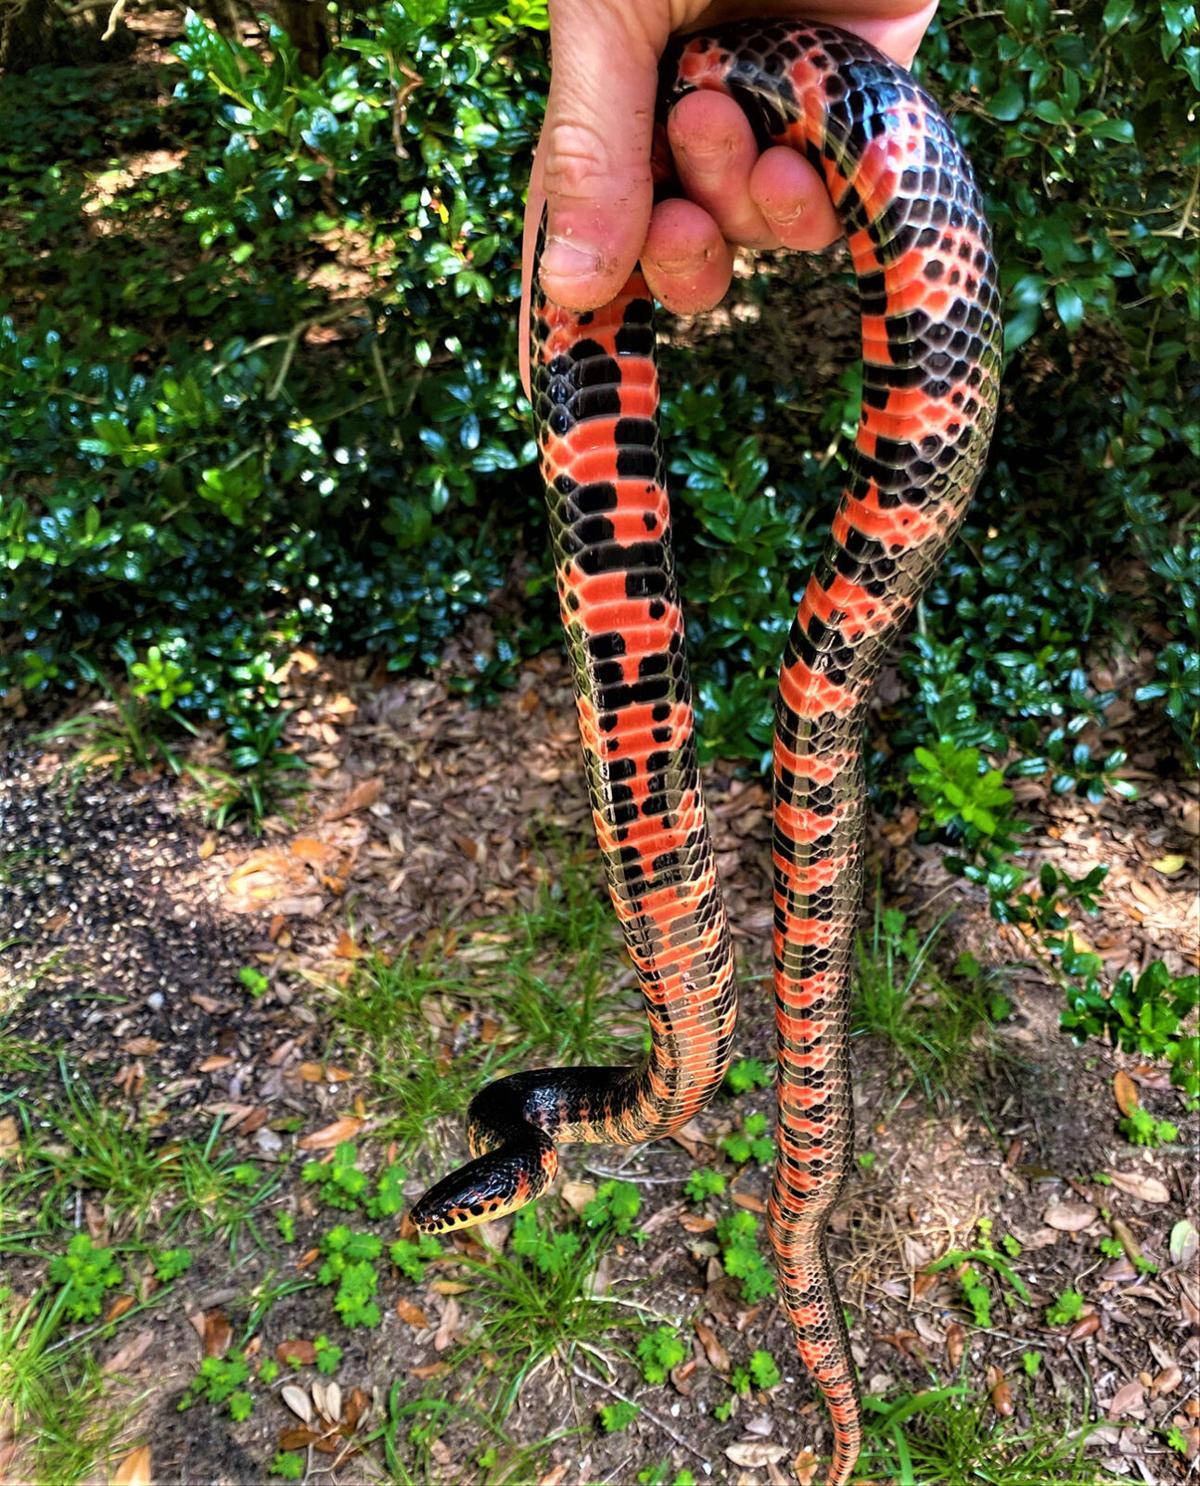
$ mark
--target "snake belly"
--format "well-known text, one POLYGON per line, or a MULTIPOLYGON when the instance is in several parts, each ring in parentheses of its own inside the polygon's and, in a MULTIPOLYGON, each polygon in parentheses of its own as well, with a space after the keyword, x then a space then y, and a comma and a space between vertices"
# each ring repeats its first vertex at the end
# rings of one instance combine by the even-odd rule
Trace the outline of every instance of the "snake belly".
MULTIPOLYGON (((782 659, 774 741, 774 973, 778 1062, 778 1154, 766 1222, 800 1356, 827 1403, 835 1436, 829 1486, 848 1481, 860 1449, 861 1425, 853 1362, 825 1246, 825 1223, 847 1177, 854 1138, 847 1052, 851 955, 862 890, 863 716, 882 660, 951 541, 981 475, 997 407, 1002 328, 990 234, 969 163, 942 112, 905 71, 863 40, 828 25, 771 22, 725 26, 674 42, 663 63, 658 122, 685 93, 705 87, 734 97, 750 120, 760 147, 794 147, 820 171, 844 229, 858 285, 862 322, 862 411, 844 490, 824 553, 809 578, 782 659)), ((440 1233, 512 1211, 540 1193, 556 1171, 558 1141, 639 1142, 675 1130, 711 1099, 728 1065, 736 1008, 730 939, 703 808, 660 434, 652 302, 639 269, 612 303, 591 313, 569 313, 540 294, 535 263, 531 329, 534 415, 593 816, 612 899, 639 979, 653 1040, 647 1061, 636 1067, 537 1070, 496 1082, 473 1099, 467 1122, 473 1161, 427 1192, 412 1212, 419 1229, 440 1233)))

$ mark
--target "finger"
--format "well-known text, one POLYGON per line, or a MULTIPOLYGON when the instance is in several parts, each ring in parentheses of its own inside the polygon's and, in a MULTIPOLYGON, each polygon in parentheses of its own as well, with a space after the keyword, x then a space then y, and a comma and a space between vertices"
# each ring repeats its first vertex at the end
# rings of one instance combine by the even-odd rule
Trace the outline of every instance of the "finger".
POLYGON ((768 149, 756 161, 749 179, 749 192, 769 232, 784 246, 804 251, 821 251, 843 234, 822 176, 814 167, 793 149, 783 146, 768 149))
POLYGON ((705 209, 716 222, 727 241, 753 247, 768 247, 777 245, 749 191, 750 174, 758 156, 758 147, 745 112, 730 98, 710 90, 700 90, 686 95, 672 110, 668 119, 668 136, 677 173, 686 196, 705 209))
POLYGON ((547 232, 540 277, 546 293, 558 303, 580 312, 607 302, 618 292, 635 263, 649 221, 652 199, 650 157, 658 56, 667 37, 664 17, 661 37, 649 30, 638 4, 595 4, 590 0, 559 0, 551 9, 553 64, 546 119, 538 152, 542 185, 547 197, 547 232))
POLYGON ((732 272, 732 250, 714 219, 701 207, 688 200, 672 199, 659 204, 654 210, 642 255, 642 267, 649 288, 668 310, 682 314, 691 314, 712 308, 720 301, 729 286, 732 272))

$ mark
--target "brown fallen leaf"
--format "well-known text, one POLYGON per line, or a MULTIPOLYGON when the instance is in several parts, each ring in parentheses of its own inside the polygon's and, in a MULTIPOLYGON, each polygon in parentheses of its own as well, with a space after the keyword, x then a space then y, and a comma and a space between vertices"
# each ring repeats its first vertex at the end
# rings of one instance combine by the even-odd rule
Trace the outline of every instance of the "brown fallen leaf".
POLYGON ((596 1193, 596 1188, 594 1184, 583 1181, 566 1181, 562 1184, 560 1195, 564 1203, 576 1214, 580 1214, 587 1205, 594 1200, 596 1193))
POLYGON ((1168 1189, 1162 1181, 1156 1177, 1139 1173, 1110 1171, 1108 1173, 1114 1186, 1128 1195, 1150 1203, 1164 1204, 1170 1201, 1168 1189))
POLYGON ((456 1299, 449 1297, 433 1343, 435 1351, 439 1353, 444 1351, 454 1343, 462 1320, 461 1309, 456 1299))
POLYGON ((202 1060, 198 1066, 198 1071, 202 1073, 215 1072, 230 1067, 235 1061, 232 1057, 225 1055, 212 1055, 202 1060))
POLYGON ((132 1451, 119 1462, 110 1479, 110 1486, 152 1486, 153 1481, 151 1459, 151 1451, 149 1445, 141 1445, 132 1451))
POLYGON ((128 1337, 121 1347, 102 1363, 101 1371, 109 1375, 124 1372, 133 1366, 145 1353, 153 1343, 155 1335, 153 1330, 147 1328, 128 1337))
POLYGON ((1062 1232, 1079 1232, 1088 1227, 1098 1216, 1097 1209, 1089 1204, 1060 1202, 1051 1206, 1043 1214, 1043 1220, 1049 1227, 1062 1232))
POLYGON ((278 1434, 278 1445, 281 1450, 290 1451, 303 1449, 316 1443, 320 1437, 319 1433, 309 1428, 301 1426, 285 1428, 278 1434))
POLYGON ((281 1390, 281 1398, 285 1405, 307 1425, 312 1425, 314 1420, 314 1412, 312 1402, 307 1391, 303 1388, 295 1384, 286 1384, 281 1390))
POLYGON ((364 956, 365 952, 345 929, 341 929, 334 951, 335 957, 350 960, 356 960, 364 956))
POLYGON ((1100 1329, 1100 1317, 1098 1313, 1092 1312, 1082 1318, 1073 1325, 1067 1334, 1067 1340, 1072 1343, 1081 1341, 1094 1334, 1100 1329))
POLYGON ((314 1365, 316 1358, 315 1345, 310 1340, 296 1339, 289 1339, 278 1344, 275 1350, 276 1359, 283 1365, 289 1367, 298 1365, 309 1366, 314 1365))
POLYGON ((330 1149, 345 1140, 353 1139, 363 1127, 365 1120, 351 1117, 342 1117, 331 1124, 300 1139, 297 1143, 300 1148, 308 1150, 330 1149))
POLYGON ((371 1400, 368 1394, 360 1387, 355 1387, 346 1402, 343 1413, 343 1423, 346 1430, 353 1433, 364 1419, 369 1411, 371 1400))
POLYGON ((325 820, 336 820, 367 808, 378 800, 381 794, 383 782, 381 777, 376 776, 362 781, 347 793, 343 800, 324 815, 325 820))
POLYGON ((813 1486, 820 1463, 818 1458, 809 1448, 803 1448, 794 1458, 792 1462, 792 1469, 799 1486, 813 1486))
POLYGON ((135 1301, 135 1296, 126 1294, 116 1298, 107 1309, 103 1319, 106 1324, 116 1320, 133 1308, 135 1301))
POLYGON ((1153 1379, 1151 1385, 1152 1396, 1173 1392, 1182 1380, 1182 1372, 1178 1364, 1170 1364, 1159 1372, 1153 1379))
POLYGON ((1139 1105, 1139 1095, 1137 1087, 1127 1073, 1119 1069, 1114 1075, 1113 1084, 1115 1101, 1119 1110, 1126 1118, 1130 1118, 1139 1105))
POLYGON ((232 1341, 232 1327, 226 1315, 221 1310, 213 1310, 204 1314, 203 1323, 203 1345, 205 1358, 224 1357, 232 1341))
POLYGON ((1124 1417, 1141 1418, 1145 1416, 1144 1385, 1136 1379, 1121 1387, 1113 1397, 1106 1410, 1108 1418, 1113 1419, 1124 1417))
POLYGON ((1011 1388, 1000 1369, 993 1365, 989 1365, 986 1371, 986 1382, 993 1407, 998 1414, 1004 1417, 1012 1416, 1015 1410, 1011 1388))
POLYGON ((680 1215, 678 1220, 681 1227, 689 1234, 696 1235, 712 1231, 716 1226, 716 1220, 702 1214, 684 1212, 680 1215))
POLYGON ((320 865, 329 857, 336 854, 336 848, 330 844, 309 836, 301 836, 293 839, 289 847, 290 852, 300 860, 320 865))
POLYGON ((538 1480, 538 1486, 560 1486, 571 1468, 564 1463, 554 1467, 538 1480))
POLYGON ((947 1329, 946 1340, 946 1347, 947 1359, 951 1368, 956 1369, 960 1364, 965 1344, 965 1329, 958 1321, 950 1323, 947 1329))
POLYGON ((737 1465, 752 1467, 761 1467, 771 1463, 777 1463, 788 1455, 788 1446, 757 1440, 738 1442, 727 1447, 724 1452, 727 1458, 737 1465))
POLYGON ((395 1311, 397 1316, 415 1329, 427 1329, 430 1324, 425 1312, 416 1304, 402 1297, 395 1302, 395 1311))
POLYGON ((694 1329, 711 1366, 722 1375, 728 1375, 731 1369, 731 1360, 730 1355, 712 1328, 706 1323, 697 1319, 694 1323, 694 1329))
POLYGON ((409 1369, 409 1375, 421 1381, 427 1381, 443 1375, 450 1371, 450 1365, 446 1361, 415 1366, 409 1369))
POLYGON ((161 1048, 162 1043, 154 1038, 146 1037, 134 1037, 121 1044, 121 1050, 135 1057, 146 1056, 151 1056, 161 1048))
POLYGON ((13 1116, 6 1116, 0 1119, 0 1160, 19 1149, 19 1140, 16 1121, 13 1116))
POLYGON ((760 1214, 766 1214, 766 1204, 758 1197, 750 1193, 732 1192, 732 1199, 735 1205, 745 1210, 760 1214))

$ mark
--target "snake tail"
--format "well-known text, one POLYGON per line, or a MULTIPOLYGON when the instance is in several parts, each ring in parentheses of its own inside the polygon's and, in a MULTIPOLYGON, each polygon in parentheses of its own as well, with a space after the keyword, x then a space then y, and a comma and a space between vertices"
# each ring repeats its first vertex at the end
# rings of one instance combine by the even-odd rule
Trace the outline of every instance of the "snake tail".
MULTIPOLYGON (((778 1063, 778 1155, 766 1220, 798 1352, 829 1408, 834 1440, 827 1486, 845 1486, 853 1471, 863 1435, 853 1361, 824 1239, 828 1216, 848 1177, 853 1141, 848 1049, 851 956, 861 897, 864 816, 863 721, 881 663, 951 542, 982 473, 997 406, 1002 327, 991 238, 970 166, 945 116, 904 70, 864 41, 832 26, 778 22, 735 24, 676 41, 664 59, 658 123, 684 94, 703 87, 731 95, 746 112, 761 148, 792 147, 820 171, 843 226, 859 290, 862 336, 862 413, 826 549, 808 580, 785 646, 775 718, 773 828, 775 1001, 778 1063)), ((534 412, 595 826, 614 904, 640 980, 653 1042, 640 1068, 545 1070, 499 1081, 473 1100, 469 1120, 473 1162, 427 1194, 413 1212, 420 1226, 460 1227, 535 1197, 554 1171, 554 1144, 568 1140, 639 1141, 673 1130, 708 1102, 727 1066, 736 1010, 730 944, 701 797, 661 448, 651 300, 639 270, 618 297, 595 313, 570 314, 534 291, 532 341, 534 412)))

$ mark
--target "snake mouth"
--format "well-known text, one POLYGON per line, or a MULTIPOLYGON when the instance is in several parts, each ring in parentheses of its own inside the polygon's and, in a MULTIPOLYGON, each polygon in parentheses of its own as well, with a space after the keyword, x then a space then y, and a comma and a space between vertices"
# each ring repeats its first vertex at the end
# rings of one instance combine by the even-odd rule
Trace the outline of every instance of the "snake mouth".
POLYGON ((552 1144, 538 1131, 529 1126, 529 1138, 512 1140, 499 1148, 472 1160, 433 1186, 414 1205, 409 1216, 420 1233, 436 1236, 462 1230, 509 1215, 539 1197, 557 1172, 557 1157, 552 1144))

